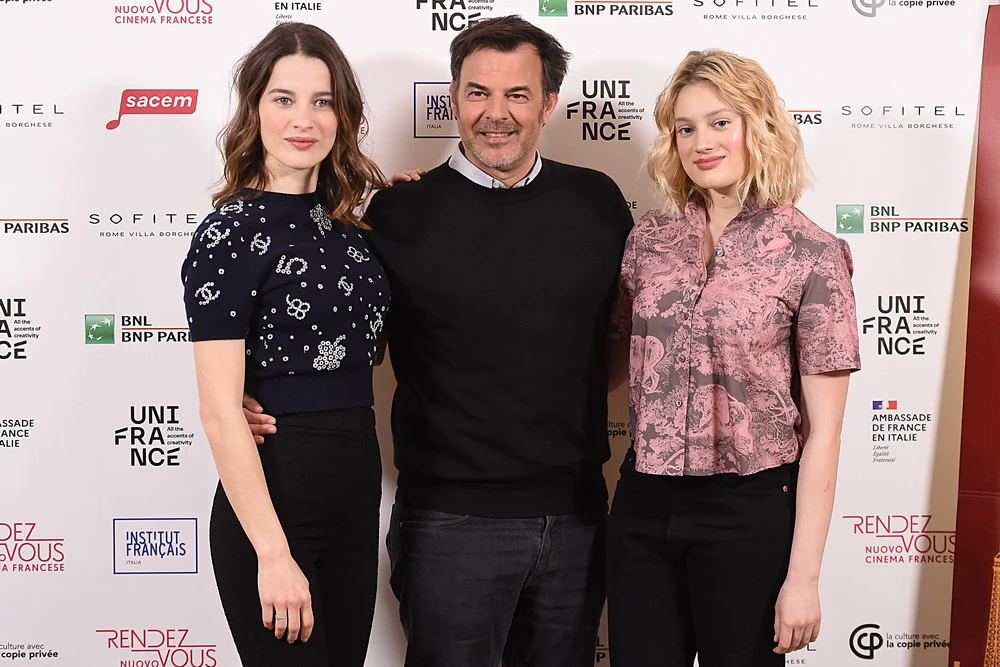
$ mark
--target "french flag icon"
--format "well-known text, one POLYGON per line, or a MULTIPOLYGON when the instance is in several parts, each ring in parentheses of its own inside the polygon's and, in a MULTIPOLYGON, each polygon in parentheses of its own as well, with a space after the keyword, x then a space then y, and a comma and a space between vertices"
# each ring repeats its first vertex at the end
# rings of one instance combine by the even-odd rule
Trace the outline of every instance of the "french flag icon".
POLYGON ((894 400, 877 400, 872 402, 872 410, 898 410, 898 401, 894 400))

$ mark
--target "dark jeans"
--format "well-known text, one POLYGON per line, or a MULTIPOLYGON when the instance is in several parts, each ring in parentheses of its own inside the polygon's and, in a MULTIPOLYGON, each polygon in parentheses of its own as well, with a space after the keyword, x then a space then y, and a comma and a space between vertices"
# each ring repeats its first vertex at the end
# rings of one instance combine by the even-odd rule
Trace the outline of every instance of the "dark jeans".
POLYGON ((271 498, 295 560, 309 582, 316 627, 308 643, 279 641, 262 623, 257 580, 257 556, 220 485, 217 491, 209 525, 212 560, 221 600, 243 667, 363 667, 374 613, 378 565, 381 462, 371 408, 358 408, 280 416, 278 434, 268 436, 258 450, 271 498))
POLYGON ((609 646, 614 667, 691 667, 697 652, 700 667, 768 667, 785 665, 784 656, 773 653, 774 604, 787 572, 794 521, 797 463, 742 477, 730 474, 701 477, 657 477, 625 473, 619 483, 609 521, 608 560, 609 646))
POLYGON ((502 658, 505 667, 593 667, 597 632, 605 595, 604 586, 605 515, 576 514, 525 518, 487 518, 405 508, 395 505, 387 539, 391 565, 391 586, 399 601, 401 622, 408 642, 404 667, 496 667, 502 658))

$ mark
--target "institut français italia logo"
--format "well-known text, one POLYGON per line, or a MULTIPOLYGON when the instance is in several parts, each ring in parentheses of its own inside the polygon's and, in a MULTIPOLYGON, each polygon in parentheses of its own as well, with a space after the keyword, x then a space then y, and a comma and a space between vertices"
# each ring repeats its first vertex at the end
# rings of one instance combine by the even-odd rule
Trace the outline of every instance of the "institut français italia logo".
POLYGON ((85 317, 85 344, 114 344, 115 340, 115 316, 110 314, 87 314, 85 317))
POLYGON ((568 0, 539 0, 539 16, 545 16, 564 17, 568 16, 568 7, 567 9, 568 0))
POLYGON ((837 222, 836 220, 836 232, 839 234, 855 234, 864 232, 864 205, 838 205, 836 207, 837 222))

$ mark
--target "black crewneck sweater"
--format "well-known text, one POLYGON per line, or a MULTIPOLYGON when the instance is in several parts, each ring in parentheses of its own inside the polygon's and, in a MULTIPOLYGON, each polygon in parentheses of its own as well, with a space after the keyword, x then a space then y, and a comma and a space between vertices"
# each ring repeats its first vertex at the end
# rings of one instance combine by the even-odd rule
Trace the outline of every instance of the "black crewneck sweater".
POLYGON ((393 400, 392 419, 399 502, 409 507, 494 517, 536 516, 605 509, 607 496, 601 466, 608 458, 605 346, 611 302, 632 217, 618 187, 603 173, 544 160, 541 172, 528 186, 493 190, 474 183, 444 163, 418 181, 400 184, 375 195, 366 215, 373 228, 369 240, 392 285, 393 307, 387 325, 389 351, 398 384, 393 400))
POLYGON ((249 191, 247 197, 217 207, 197 229, 182 268, 185 303, 192 341, 237 339, 246 340, 246 389, 260 401, 268 414, 276 415, 373 405, 372 370, 390 296, 388 282, 358 228, 330 218, 317 193, 301 194, 249 191))

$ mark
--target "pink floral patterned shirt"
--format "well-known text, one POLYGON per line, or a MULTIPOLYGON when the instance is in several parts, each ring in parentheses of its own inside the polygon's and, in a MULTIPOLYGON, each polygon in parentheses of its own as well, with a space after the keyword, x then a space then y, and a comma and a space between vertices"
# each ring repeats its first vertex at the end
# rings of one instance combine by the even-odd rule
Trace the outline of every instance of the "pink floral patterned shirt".
POLYGON ((640 219, 629 236, 624 255, 612 335, 620 339, 631 334, 629 404, 637 471, 648 474, 701 476, 723 473, 749 474, 799 460, 802 446, 801 417, 798 408, 799 376, 861 368, 854 296, 851 281, 853 263, 848 244, 819 228, 791 204, 763 210, 748 206, 723 230, 707 268, 704 260, 705 208, 692 201, 679 216, 652 210, 640 219))

